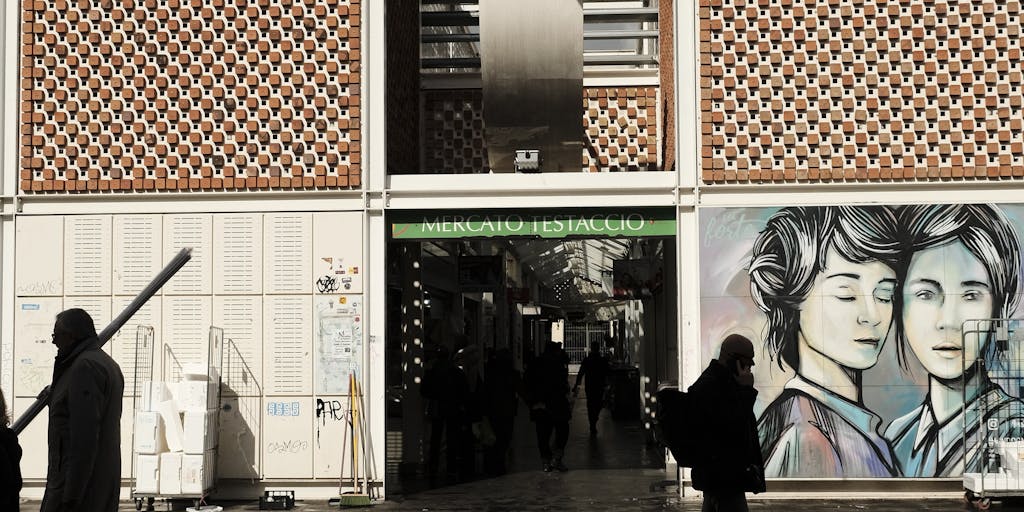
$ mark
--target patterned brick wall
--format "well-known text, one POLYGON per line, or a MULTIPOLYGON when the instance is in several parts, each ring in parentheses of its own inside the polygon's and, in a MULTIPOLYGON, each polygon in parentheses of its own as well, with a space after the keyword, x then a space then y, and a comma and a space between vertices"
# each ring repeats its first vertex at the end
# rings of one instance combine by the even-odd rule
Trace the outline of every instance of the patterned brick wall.
POLYGON ((1017 0, 979 0, 972 2, 936 2, 932 0, 817 0, 804 1, 700 0, 702 175, 704 182, 909 180, 1007 178, 1024 176, 1024 91, 1021 55, 1021 3, 1017 0))
POLYGON ((28 191, 186 190, 359 187, 361 182, 360 119, 360 0, 22 0, 21 190, 28 191))
MULTIPOLYGON (((658 132, 659 106, 657 87, 624 87, 620 88, 588 88, 583 91, 582 125, 585 135, 581 166, 582 172, 652 171, 661 169, 658 132)), ((484 173, 487 165, 487 152, 482 114, 482 93, 478 90, 437 90, 424 92, 424 157, 423 172, 428 173, 484 173)))

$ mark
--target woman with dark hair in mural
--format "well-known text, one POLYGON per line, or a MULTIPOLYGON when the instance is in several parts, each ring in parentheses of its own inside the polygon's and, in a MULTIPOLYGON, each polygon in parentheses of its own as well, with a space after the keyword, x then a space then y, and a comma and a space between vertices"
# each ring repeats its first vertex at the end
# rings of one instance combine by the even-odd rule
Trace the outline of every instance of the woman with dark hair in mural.
MULTIPOLYGON (((988 334, 961 336, 964 321, 1011 316, 1014 311, 1020 294, 1020 246, 1011 224, 997 207, 986 205, 923 205, 902 207, 898 215, 906 245, 902 298, 903 306, 899 356, 903 364, 907 344, 929 375, 929 388, 922 405, 891 423, 884 433, 891 441, 906 477, 957 476, 966 471, 979 472, 983 457, 978 452, 978 417, 992 429, 989 418, 994 418, 996 427, 987 434, 1001 438, 1024 436, 1024 403, 1004 392, 976 362, 984 358, 987 368, 996 368, 1002 362, 988 334), (964 440, 965 418, 968 431, 966 450, 964 440)), ((981 331, 988 330, 987 322, 980 322, 981 331)))
POLYGON ((771 217, 755 242, 749 270, 751 297, 768 318, 765 347, 782 369, 790 368, 796 372, 779 395, 764 411, 758 423, 767 477, 887 477, 899 474, 890 444, 877 432, 881 419, 862 404, 861 372, 875 365, 892 323, 898 286, 896 270, 900 247, 894 210, 881 206, 835 207, 786 207, 771 217))

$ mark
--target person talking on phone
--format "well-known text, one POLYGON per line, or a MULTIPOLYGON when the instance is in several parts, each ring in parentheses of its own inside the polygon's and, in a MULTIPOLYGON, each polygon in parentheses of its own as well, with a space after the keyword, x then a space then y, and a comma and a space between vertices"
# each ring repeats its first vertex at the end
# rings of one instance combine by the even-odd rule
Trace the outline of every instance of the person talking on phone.
POLYGON ((699 438, 695 444, 698 448, 691 476, 694 488, 704 492, 702 512, 748 512, 745 492, 761 493, 765 490, 763 462, 753 407, 757 392, 753 385, 754 347, 750 340, 738 334, 731 334, 722 342, 718 358, 713 360, 689 390, 694 412, 699 419, 695 431, 699 438))

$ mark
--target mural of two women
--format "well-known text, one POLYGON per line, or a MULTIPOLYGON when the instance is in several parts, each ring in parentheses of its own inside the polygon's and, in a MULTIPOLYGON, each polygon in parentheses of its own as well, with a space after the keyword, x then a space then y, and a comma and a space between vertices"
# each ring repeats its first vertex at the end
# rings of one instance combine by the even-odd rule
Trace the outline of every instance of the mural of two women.
POLYGON ((998 207, 987 205, 917 205, 893 207, 873 206, 788 207, 775 212, 755 235, 747 263, 750 299, 766 319, 761 328, 765 350, 788 380, 760 414, 759 428, 768 477, 908 477, 957 476, 965 470, 977 471, 984 457, 979 453, 976 433, 969 430, 965 447, 963 421, 977 430, 979 413, 997 419, 998 438, 1023 436, 1024 403, 1006 394, 975 361, 984 357, 987 370, 1000 363, 994 344, 984 333, 966 345, 960 331, 966 320, 1012 316, 1020 294, 1021 252, 1012 224, 998 207), (877 364, 887 340, 895 345, 900 367, 906 369, 914 362, 927 373, 926 390, 913 407, 899 411, 886 423, 864 404, 864 372, 877 364))

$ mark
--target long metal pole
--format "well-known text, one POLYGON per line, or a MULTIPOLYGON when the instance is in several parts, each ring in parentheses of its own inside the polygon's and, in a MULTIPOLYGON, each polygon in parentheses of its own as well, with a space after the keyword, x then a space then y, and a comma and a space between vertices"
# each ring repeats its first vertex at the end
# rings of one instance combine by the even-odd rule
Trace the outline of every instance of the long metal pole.
MULTIPOLYGON (((192 248, 183 248, 137 296, 132 302, 97 335, 101 347, 167 282, 191 259, 192 248)), ((14 423, 11 428, 16 434, 20 434, 37 415, 48 405, 50 396, 50 386, 46 386, 39 394, 33 403, 14 423)), ((73 359, 86 348, 80 343, 73 351, 68 359, 73 359)))

